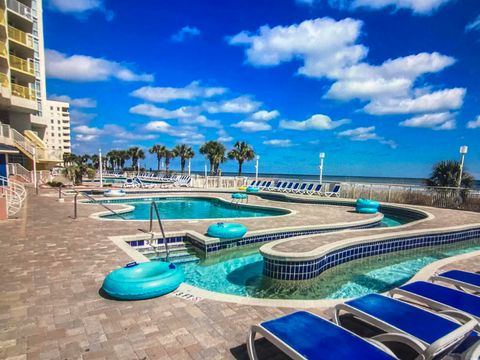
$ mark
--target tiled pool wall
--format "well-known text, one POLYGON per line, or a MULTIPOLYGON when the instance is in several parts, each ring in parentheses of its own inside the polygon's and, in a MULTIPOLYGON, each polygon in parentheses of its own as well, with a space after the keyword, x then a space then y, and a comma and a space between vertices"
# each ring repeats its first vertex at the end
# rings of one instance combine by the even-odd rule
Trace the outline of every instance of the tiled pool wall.
POLYGON ((217 252, 221 250, 244 246, 266 242, 284 239, 297 236, 310 235, 343 230, 350 229, 358 229, 369 228, 378 226, 381 222, 373 222, 373 223, 361 225, 338 228, 317 229, 286 231, 276 233, 248 236, 238 239, 226 240, 222 240, 219 242, 211 244, 207 244, 194 238, 188 237, 187 240, 190 243, 196 248, 201 251, 207 256, 210 254, 217 252))
POLYGON ((340 249, 335 250, 317 259, 305 261, 290 261, 275 259, 264 257, 264 263, 263 274, 268 277, 280 280, 308 280, 316 277, 328 269, 341 264, 358 259, 376 255, 384 254, 403 250, 455 243, 480 237, 480 228, 465 230, 432 235, 423 235, 408 237, 402 237, 354 245, 340 249))

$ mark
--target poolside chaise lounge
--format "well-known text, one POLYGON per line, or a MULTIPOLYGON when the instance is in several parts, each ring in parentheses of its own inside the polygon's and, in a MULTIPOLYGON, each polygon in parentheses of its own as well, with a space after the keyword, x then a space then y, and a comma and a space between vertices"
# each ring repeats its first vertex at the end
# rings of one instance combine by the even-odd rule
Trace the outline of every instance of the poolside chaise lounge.
POLYGON ((256 333, 262 334, 270 342, 292 359, 314 359, 331 360, 354 359, 385 360, 398 358, 383 344, 375 339, 365 339, 314 314, 304 311, 299 311, 282 317, 264 322, 258 325, 252 325, 247 338, 247 349, 250 360, 258 359, 254 344, 256 333))
POLYGON ((286 192, 290 192, 290 190, 294 184, 294 182, 288 182, 288 184, 279 191, 286 192))
POLYGON ((299 182, 295 182, 291 188, 287 190, 287 192, 294 193, 296 192, 300 185, 300 183, 299 182))
POLYGON ((418 349, 423 349, 426 358, 439 358, 453 351, 457 354, 464 354, 477 351, 480 341, 480 336, 473 332, 478 323, 474 318, 462 312, 450 311, 447 316, 434 313, 413 305, 408 304, 399 300, 378 294, 370 294, 356 299, 350 300, 336 306, 334 314, 334 321, 340 325, 340 313, 345 312, 383 331, 400 333, 408 337, 418 345, 418 349))
POLYGON ((282 192, 283 192, 286 187, 288 186, 289 182, 284 182, 278 186, 275 190, 275 191, 282 192))
POLYGON ((308 185, 308 183, 301 183, 301 184, 296 191, 294 191, 295 193, 300 194, 304 193, 308 185))
POLYGON ((323 194, 324 196, 329 197, 340 197, 340 194, 341 184, 335 184, 332 189, 332 191, 328 191, 323 194))
POLYGON ((468 290, 480 293, 480 274, 461 270, 451 270, 436 275, 431 278, 431 281, 436 282, 442 282, 450 284, 462 290, 468 290))
MULTIPOLYGON (((475 295, 451 288, 428 282, 420 281, 410 283, 390 291, 391 296, 399 296, 420 302, 432 309, 439 311, 443 311, 456 310, 461 311, 473 316, 478 321, 480 321, 480 296, 475 295)), ((477 329, 480 330, 480 325, 477 329)))
POLYGON ((263 183, 262 184, 260 187, 260 189, 264 190, 268 190, 271 186, 272 185, 272 181, 267 181, 263 183))
POLYGON ((308 195, 316 195, 314 194, 320 195, 322 190, 323 184, 311 184, 313 185, 307 192, 308 195))

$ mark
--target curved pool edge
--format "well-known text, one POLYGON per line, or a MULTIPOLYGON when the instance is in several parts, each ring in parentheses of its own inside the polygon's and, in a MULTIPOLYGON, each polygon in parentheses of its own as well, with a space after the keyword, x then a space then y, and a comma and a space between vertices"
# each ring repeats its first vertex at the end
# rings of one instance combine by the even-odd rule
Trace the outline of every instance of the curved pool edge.
MULTIPOLYGON (((135 207, 121 202, 127 200, 141 200, 147 198, 167 198, 171 197, 176 198, 190 198, 213 199, 221 201, 229 205, 232 204, 228 200, 217 196, 208 196, 204 195, 198 196, 173 195, 157 196, 150 196, 144 195, 142 196, 112 197, 108 199, 97 199, 95 200, 113 201, 118 200, 118 203, 112 202, 108 202, 106 203, 124 207, 114 211, 121 214, 134 211, 135 207)), ((244 208, 279 211, 284 213, 276 215, 272 215, 257 217, 263 219, 276 218, 296 215, 298 212, 294 210, 282 207, 278 207, 243 203, 237 205, 244 208)), ((106 221, 118 221, 141 222, 149 221, 149 219, 121 219, 109 218, 105 217, 113 214, 109 211, 104 211, 91 214, 89 217, 99 220, 106 221)), ((192 218, 170 219, 162 219, 162 222, 189 221, 224 221, 228 219, 252 219, 249 217, 226 217, 222 218, 192 218)), ((79 204, 86 205, 99 205, 87 200, 79 201, 79 204)), ((198 191, 189 191, 184 194, 192 194, 198 191)))

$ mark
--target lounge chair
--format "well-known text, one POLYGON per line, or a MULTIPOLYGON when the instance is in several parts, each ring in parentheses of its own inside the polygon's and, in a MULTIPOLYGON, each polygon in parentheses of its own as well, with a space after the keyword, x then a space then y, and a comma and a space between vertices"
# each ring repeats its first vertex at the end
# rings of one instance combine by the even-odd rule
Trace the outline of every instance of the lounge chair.
POLYGON ((262 334, 270 342, 292 359, 319 359, 328 360, 361 359, 377 360, 382 359, 398 359, 384 344, 379 341, 365 339, 314 314, 304 311, 299 311, 282 317, 264 322, 258 325, 252 326, 247 337, 247 349, 250 360, 258 360, 254 344, 256 333, 262 334))
POLYGON ((123 184, 123 187, 126 188, 133 188, 138 187, 138 183, 136 182, 134 178, 127 178, 123 184))
POLYGON ((259 186, 258 184, 258 188, 261 189, 266 185, 267 181, 263 181, 259 186))
POLYGON ((424 359, 441 358, 454 350, 456 354, 470 351, 473 345, 476 349, 480 342, 480 336, 473 332, 478 323, 474 318, 464 313, 451 311, 448 317, 438 315, 413 305, 385 296, 377 294, 370 294, 335 306, 334 321, 340 325, 340 319, 339 314, 343 311, 349 313, 363 321, 368 323, 386 332, 402 333, 418 344, 419 348, 423 351, 424 359), (463 324, 457 323, 460 318, 463 324))
POLYGON ((294 183, 295 182, 288 182, 288 184, 279 191, 285 192, 289 192, 292 187, 294 183))
POLYGON ((275 188, 275 191, 281 192, 285 189, 288 184, 288 182, 281 182, 279 186, 275 188))
POLYGON ((451 270, 439 274, 432 277, 430 281, 437 282, 442 282, 450 284, 464 291, 468 290, 476 292, 480 292, 480 274, 472 272, 465 271, 459 270, 451 270))
POLYGON ((308 185, 308 183, 301 183, 301 184, 296 191, 293 191, 298 194, 304 193, 304 192, 306 189, 308 185))
POLYGON ((315 184, 311 183, 306 187, 306 188, 303 193, 309 195, 313 188, 314 188, 315 184))
POLYGON ((269 190, 272 184, 272 181, 269 181, 265 182, 263 185, 262 183, 261 189, 264 190, 269 190))
MULTIPOLYGON (((393 296, 397 295, 403 297, 417 301, 437 311, 456 310, 464 312, 471 315, 479 321, 480 321, 480 296, 428 282, 419 281, 417 282, 410 283, 393 290, 389 293, 393 296)), ((477 329, 480 330, 480 325, 477 329)))
POLYGON ((333 187, 332 191, 325 192, 323 195, 327 197, 340 197, 341 184, 335 184, 333 187))
POLYGON ((311 184, 313 185, 311 189, 306 193, 309 195, 320 195, 322 190, 323 184, 311 184))
POLYGON ((293 186, 286 192, 294 193, 296 192, 300 185, 301 184, 297 182, 293 184, 293 186))

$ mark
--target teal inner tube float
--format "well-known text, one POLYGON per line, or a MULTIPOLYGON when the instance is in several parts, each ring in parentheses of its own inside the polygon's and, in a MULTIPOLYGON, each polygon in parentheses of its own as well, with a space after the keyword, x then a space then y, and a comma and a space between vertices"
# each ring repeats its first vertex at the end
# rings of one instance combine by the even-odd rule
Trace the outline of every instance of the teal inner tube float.
POLYGON ((133 262, 128 264, 124 267, 110 272, 105 279, 102 286, 102 290, 112 298, 124 300, 137 300, 153 298, 167 294, 177 289, 184 280, 184 275, 183 271, 172 263, 160 261, 140 263, 133 262))
POLYGON ((231 239, 240 238, 244 236, 247 232, 247 228, 243 224, 235 223, 217 223, 209 226, 207 230, 207 236, 214 237, 222 239, 231 239))
POLYGON ((259 190, 259 188, 257 187, 252 186, 248 186, 246 189, 246 192, 249 193, 258 192, 259 190))
POLYGON ((356 200, 356 211, 359 213, 374 214, 378 212, 378 209, 380 205, 378 201, 366 199, 361 199, 361 198, 356 200))
POLYGON ((239 199, 241 200, 246 199, 248 198, 247 194, 243 193, 233 193, 231 196, 232 199, 239 199))

